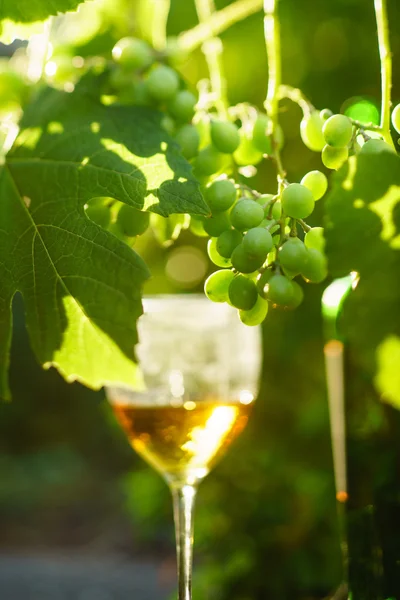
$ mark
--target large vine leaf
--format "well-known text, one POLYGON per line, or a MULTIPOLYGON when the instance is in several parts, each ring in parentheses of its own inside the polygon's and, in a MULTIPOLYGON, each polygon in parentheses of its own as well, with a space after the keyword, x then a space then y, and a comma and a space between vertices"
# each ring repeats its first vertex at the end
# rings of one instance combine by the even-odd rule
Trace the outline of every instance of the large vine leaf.
POLYGON ((347 166, 341 169, 336 177, 333 189, 326 203, 328 216, 326 233, 328 257, 332 274, 340 276, 356 270, 360 275, 360 280, 355 291, 351 294, 345 304, 342 324, 346 335, 353 346, 363 368, 375 378, 375 383, 383 399, 400 408, 400 384, 398 359, 400 355, 400 158, 390 151, 377 154, 361 154, 351 158, 347 166))
POLYGON ((176 212, 205 214, 207 210, 189 166, 180 155, 176 146, 161 129, 159 114, 146 109, 119 107, 107 107, 81 93, 69 94, 46 90, 26 112, 21 132, 0 173, 0 397, 8 396, 7 367, 12 324, 11 304, 16 291, 24 297, 27 324, 33 348, 39 361, 46 366, 56 366, 67 380, 77 379, 96 389, 109 381, 132 385, 137 383, 134 359, 134 346, 137 340, 136 321, 141 313, 141 285, 149 274, 144 262, 133 250, 90 221, 85 214, 84 205, 91 197, 108 196, 140 208, 145 207, 164 215, 176 212))
POLYGON ((0 20, 5 19, 9 19, 16 22, 25 22, 44 21, 49 16, 74 10, 84 1, 82 0, 0 0, 0 20))

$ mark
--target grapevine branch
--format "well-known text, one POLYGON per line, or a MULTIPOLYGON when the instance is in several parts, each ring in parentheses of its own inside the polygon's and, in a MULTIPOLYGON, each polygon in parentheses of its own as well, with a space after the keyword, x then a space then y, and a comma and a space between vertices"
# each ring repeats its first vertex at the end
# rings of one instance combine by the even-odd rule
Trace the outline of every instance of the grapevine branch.
POLYGON ((215 11, 215 7, 214 0, 195 0, 196 9, 200 23, 206 27, 208 31, 208 35, 202 46, 202 50, 206 59, 207 64, 210 76, 211 88, 213 94, 215 98, 215 103, 219 113, 225 115, 227 106, 226 87, 226 82, 223 75, 222 58, 222 54, 223 48, 221 40, 215 36, 210 26, 210 21, 215 11))
POLYGON ((156 12, 154 15, 152 26, 152 44, 156 50, 161 51, 166 47, 167 35, 167 23, 170 10, 170 0, 158 0, 156 4, 156 12))
POLYGON ((279 178, 281 182, 285 179, 286 174, 283 167, 280 155, 279 144, 277 139, 277 135, 279 104, 279 92, 281 84, 281 56, 280 33, 280 25, 278 15, 278 0, 264 0, 264 30, 268 59, 268 85, 267 96, 264 105, 271 122, 271 140, 273 157, 276 163, 279 178))
POLYGON ((263 4, 263 0, 237 0, 237 1, 218 11, 212 13, 206 20, 202 21, 194 28, 180 34, 178 39, 183 49, 190 52, 201 46, 205 41, 211 37, 217 36, 236 23, 241 21, 249 16, 258 12, 262 9, 263 4))
POLYGON ((381 82, 382 88, 381 111, 381 122, 380 124, 385 141, 393 147, 393 141, 390 132, 391 88, 392 90, 392 60, 389 35, 389 31, 387 9, 387 5, 386 0, 374 0, 375 11, 378 35, 379 51, 381 66, 381 82))

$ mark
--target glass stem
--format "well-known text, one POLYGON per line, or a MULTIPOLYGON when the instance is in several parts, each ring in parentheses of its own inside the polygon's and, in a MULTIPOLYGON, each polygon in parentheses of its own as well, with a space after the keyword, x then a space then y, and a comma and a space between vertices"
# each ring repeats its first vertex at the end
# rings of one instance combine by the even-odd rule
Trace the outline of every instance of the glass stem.
POLYGON ((193 543, 193 516, 194 506, 197 489, 193 485, 184 484, 182 485, 172 485, 171 490, 173 498, 175 528, 176 538, 177 559, 178 573, 178 600, 191 600, 192 596, 191 592, 192 586, 192 565, 193 543))

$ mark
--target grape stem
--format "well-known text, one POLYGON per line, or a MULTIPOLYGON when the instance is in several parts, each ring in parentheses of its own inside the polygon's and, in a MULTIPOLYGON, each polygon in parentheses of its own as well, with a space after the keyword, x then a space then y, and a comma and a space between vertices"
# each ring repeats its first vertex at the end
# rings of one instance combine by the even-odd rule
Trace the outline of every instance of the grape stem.
POLYGON ((160 52, 164 50, 166 46, 167 36, 167 26, 168 18, 170 10, 170 6, 171 0, 157 0, 157 2, 153 4, 156 12, 155 12, 152 24, 152 30, 151 34, 152 38, 152 44, 155 49, 160 52))
POLYGON ((387 9, 387 0, 374 0, 375 11, 377 27, 380 61, 381 65, 381 84, 382 88, 381 109, 381 123, 380 121, 381 132, 386 142, 394 147, 390 131, 391 92, 392 86, 392 60, 389 35, 389 31, 387 9))
MULTIPOLYGON (((285 85, 281 85, 279 92, 279 100, 288 99, 299 105, 305 117, 309 115, 316 110, 312 103, 310 101, 303 93, 300 89, 285 85)), ((357 129, 375 131, 383 134, 383 128, 381 125, 377 125, 373 123, 365 123, 351 118, 352 123, 357 129)))
POLYGON ((252 196, 256 198, 260 198, 262 195, 262 194, 243 183, 239 183, 235 186, 239 189, 249 192, 252 196))
POLYGON ((351 121, 354 126, 362 131, 363 130, 367 130, 374 131, 382 133, 383 129, 380 125, 376 125, 372 123, 364 123, 360 121, 350 118, 351 121))
POLYGON ((198 17, 200 24, 207 26, 209 34, 202 45, 202 51, 206 60, 210 76, 211 89, 214 99, 214 103, 220 116, 226 117, 227 113, 227 98, 226 81, 223 72, 222 57, 223 47, 220 38, 214 36, 213 31, 209 24, 213 14, 215 13, 215 7, 214 0, 195 0, 195 4, 198 17))
POLYGON ((306 232, 306 233, 312 229, 305 221, 301 219, 297 219, 297 221, 301 226, 304 232, 306 232))
POLYGON ((275 161, 278 174, 278 180, 283 181, 286 175, 282 164, 277 136, 279 101, 279 91, 281 84, 281 55, 280 32, 280 25, 278 15, 278 0, 264 0, 264 31, 268 60, 268 86, 266 99, 264 103, 265 108, 270 119, 270 130, 267 132, 271 135, 272 156, 275 161))
POLYGON ((279 96, 279 100, 288 99, 295 103, 299 105, 303 112, 303 115, 306 116, 310 115, 315 109, 315 108, 302 92, 300 89, 291 86, 285 85, 281 85, 278 92, 279 96))
POLYGON ((213 12, 209 17, 194 28, 180 34, 178 40, 183 49, 190 52, 201 46, 208 38, 217 36, 236 23, 243 20, 249 16, 258 12, 262 9, 263 4, 263 0, 239 0, 218 11, 213 12))
MULTIPOLYGON (((264 0, 264 33, 267 52, 268 64, 268 86, 266 99, 264 105, 267 113, 270 118, 267 134, 271 136, 272 157, 275 162, 278 176, 278 194, 280 195, 283 191, 286 174, 282 164, 277 136, 279 103, 279 92, 281 85, 281 50, 280 27, 278 12, 278 0, 264 0)), ((280 246, 285 238, 285 216, 283 212, 279 221, 280 229, 280 246)))

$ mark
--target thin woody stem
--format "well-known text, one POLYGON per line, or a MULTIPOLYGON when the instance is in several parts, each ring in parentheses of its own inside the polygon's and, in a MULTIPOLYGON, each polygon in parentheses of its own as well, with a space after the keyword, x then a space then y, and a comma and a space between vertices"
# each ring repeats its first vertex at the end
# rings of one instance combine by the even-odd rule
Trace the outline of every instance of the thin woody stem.
POLYGON ((209 35, 202 45, 202 50, 206 59, 207 64, 210 76, 211 90, 215 99, 215 104, 220 115, 225 117, 227 108, 226 82, 223 73, 222 57, 223 47, 220 38, 214 36, 209 24, 212 17, 215 12, 215 7, 214 0, 195 0, 196 9, 200 23, 208 27, 209 35))
POLYGON ((263 0, 239 0, 218 11, 214 12, 209 18, 192 29, 182 33, 179 36, 179 41, 182 48, 189 52, 199 47, 208 39, 217 36, 236 23, 241 21, 249 16, 262 10, 263 4, 263 0))
POLYGON ((284 181, 286 174, 282 164, 277 136, 279 103, 279 93, 281 85, 281 55, 280 32, 280 25, 278 15, 278 0, 264 0, 264 30, 265 40, 268 58, 268 85, 267 96, 264 105, 270 119, 270 131, 272 147, 272 154, 275 161, 280 182, 284 181))
POLYGON ((393 142, 390 131, 391 92, 392 88, 392 60, 389 35, 389 31, 387 9, 387 4, 386 0, 374 0, 375 11, 378 35, 379 51, 381 66, 381 84, 382 88, 381 109, 381 121, 380 125, 384 139, 388 143, 393 146, 393 142))

